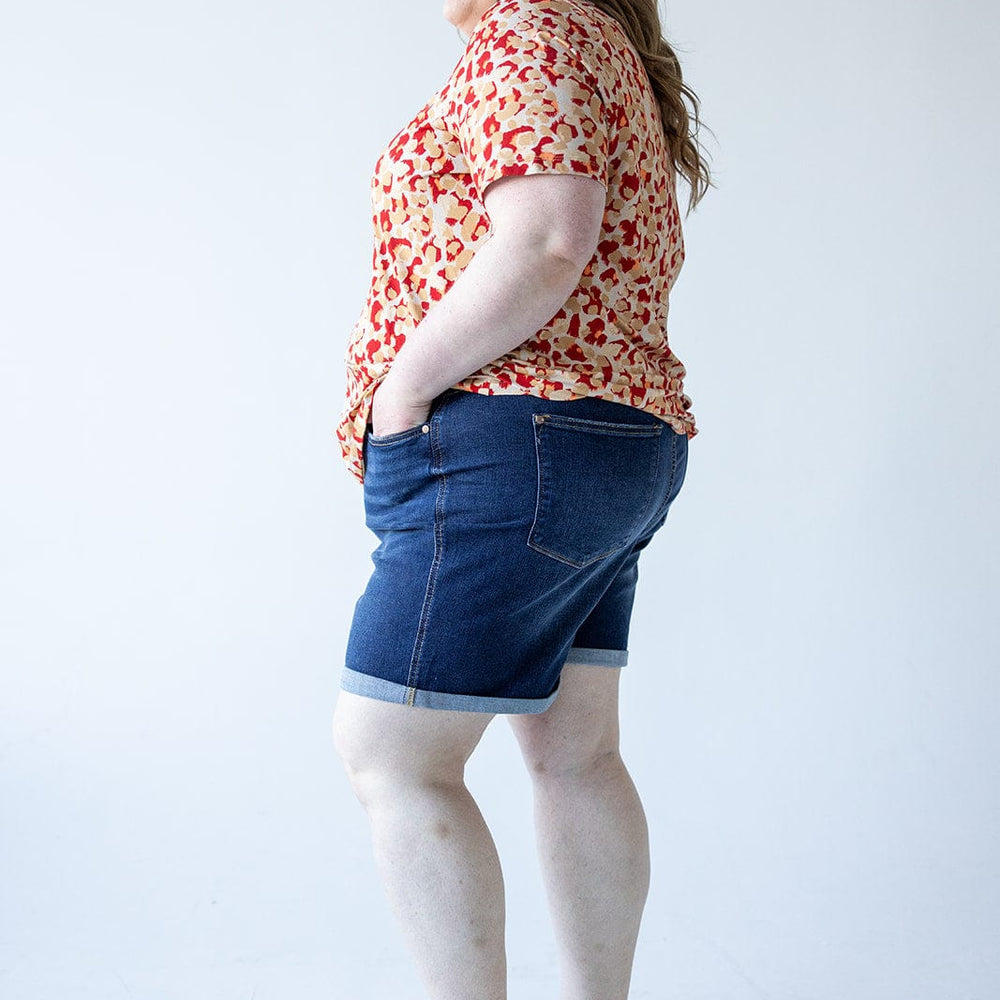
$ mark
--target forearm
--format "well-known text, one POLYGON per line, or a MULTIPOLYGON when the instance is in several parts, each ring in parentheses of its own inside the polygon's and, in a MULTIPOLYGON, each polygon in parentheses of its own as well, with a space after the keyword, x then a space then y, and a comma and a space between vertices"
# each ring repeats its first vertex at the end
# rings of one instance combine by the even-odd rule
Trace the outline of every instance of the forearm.
POLYGON ((406 397, 429 400, 498 357, 516 348, 543 326, 560 310, 578 282, 583 270, 576 264, 541 247, 513 239, 494 236, 485 242, 439 302, 431 308, 398 351, 386 376, 406 397))

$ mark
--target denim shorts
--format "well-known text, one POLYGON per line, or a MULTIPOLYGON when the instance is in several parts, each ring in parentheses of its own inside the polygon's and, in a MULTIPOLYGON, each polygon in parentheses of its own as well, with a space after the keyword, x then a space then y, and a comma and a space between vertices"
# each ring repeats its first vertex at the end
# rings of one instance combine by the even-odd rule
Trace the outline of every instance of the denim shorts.
POLYGON ((555 699, 564 663, 624 666, 640 553, 664 522, 685 478, 689 439, 652 413, 595 396, 559 401, 526 394, 482 394, 451 387, 435 399, 426 423, 374 438, 369 427, 363 441, 365 523, 380 542, 371 555, 374 568, 354 609, 340 685, 347 691, 385 701, 434 708, 506 714, 543 712, 555 699))

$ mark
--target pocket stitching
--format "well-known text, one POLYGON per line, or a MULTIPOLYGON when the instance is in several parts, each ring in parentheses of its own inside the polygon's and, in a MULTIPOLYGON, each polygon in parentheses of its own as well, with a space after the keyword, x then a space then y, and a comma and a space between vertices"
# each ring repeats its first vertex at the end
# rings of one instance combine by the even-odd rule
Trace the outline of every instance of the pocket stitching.
POLYGON ((535 415, 543 418, 538 424, 552 423, 571 430, 576 429, 621 436, 658 436, 663 432, 665 425, 660 419, 653 423, 637 423, 604 421, 556 413, 541 413, 535 415))
POLYGON ((574 425, 586 424, 588 431, 617 434, 617 430, 608 430, 608 428, 622 428, 624 432, 619 436, 655 437, 662 433, 663 426, 595 421, 587 418, 569 417, 559 414, 534 414, 533 419, 534 440, 537 471, 535 511, 526 542, 530 548, 574 568, 583 568, 618 551, 622 551, 629 543, 630 536, 640 527, 648 523, 648 512, 655 495, 653 488, 659 471, 660 449, 656 448, 651 474, 645 485, 645 489, 648 494, 642 515, 622 542, 581 562, 549 549, 539 543, 536 539, 544 499, 552 495, 544 475, 545 463, 542 456, 541 433, 547 422, 554 421, 565 429, 578 429, 574 425), (643 433, 635 434, 628 433, 634 428, 640 428, 643 433))
POLYGON ((655 522, 664 517, 669 509, 673 505, 679 462, 679 448, 675 445, 671 450, 671 463, 670 478, 663 502, 662 502, 651 520, 655 522))
POLYGON ((369 432, 368 435, 368 443, 372 446, 377 447, 390 445, 410 439, 424 433, 422 429, 426 424, 426 422, 388 435, 375 436, 369 432))

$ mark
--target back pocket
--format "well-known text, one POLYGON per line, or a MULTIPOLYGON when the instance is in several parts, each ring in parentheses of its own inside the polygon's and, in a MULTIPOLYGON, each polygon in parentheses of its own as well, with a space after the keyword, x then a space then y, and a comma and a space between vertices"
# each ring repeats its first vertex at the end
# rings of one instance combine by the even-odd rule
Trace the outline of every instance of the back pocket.
POLYGON ((527 542, 530 548, 575 567, 583 567, 622 549, 637 537, 645 525, 656 487, 663 422, 649 423, 610 422, 548 413, 533 414, 537 470, 536 507, 527 542))

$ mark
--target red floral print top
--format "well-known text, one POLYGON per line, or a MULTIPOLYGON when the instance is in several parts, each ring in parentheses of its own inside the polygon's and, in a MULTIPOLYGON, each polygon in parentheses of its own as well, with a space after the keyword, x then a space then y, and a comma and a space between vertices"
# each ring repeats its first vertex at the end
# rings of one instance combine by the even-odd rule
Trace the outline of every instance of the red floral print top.
POLYGON ((373 276, 367 300, 347 344, 347 397, 335 432, 350 473, 364 483, 362 448, 373 393, 408 334, 447 291, 491 231, 482 196, 489 182, 506 175, 547 172, 581 174, 596 178, 608 188, 601 240, 579 283, 557 315, 522 343, 459 382, 454 387, 486 394, 523 393, 559 400, 592 394, 651 412, 690 438, 698 433, 683 384, 686 369, 669 348, 667 334, 668 296, 685 258, 672 169, 655 99, 641 61, 618 22, 585 0, 497 0, 483 15, 447 82, 392 140, 376 162, 371 184, 374 231, 373 276))

